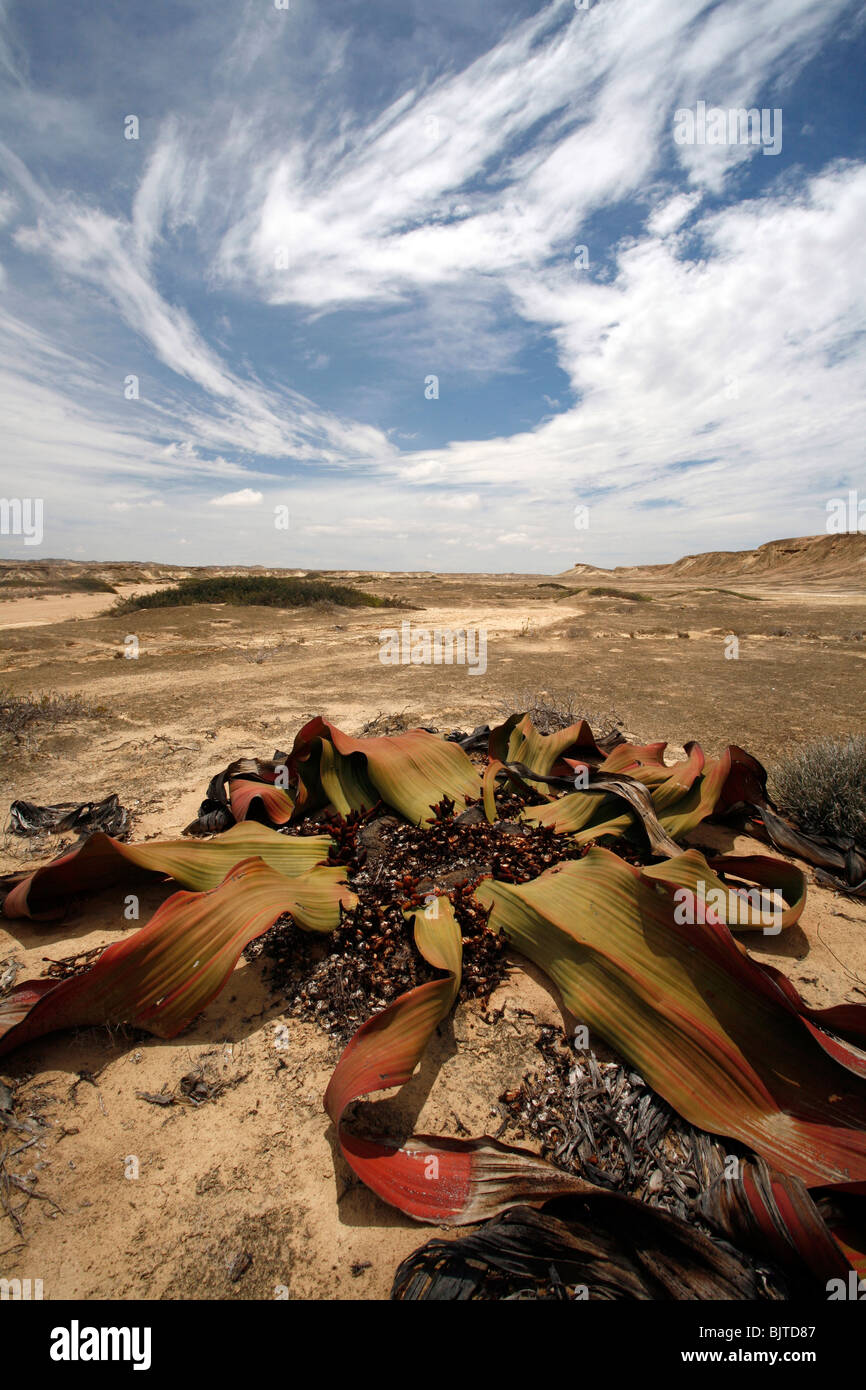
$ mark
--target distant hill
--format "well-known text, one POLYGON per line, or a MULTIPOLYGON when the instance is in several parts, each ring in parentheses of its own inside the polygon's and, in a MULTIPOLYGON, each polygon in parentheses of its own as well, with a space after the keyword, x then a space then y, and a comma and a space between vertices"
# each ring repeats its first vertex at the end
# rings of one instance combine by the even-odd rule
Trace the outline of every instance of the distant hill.
POLYGON ((642 566, 622 566, 606 569, 583 563, 578 563, 558 577, 564 580, 574 578, 620 578, 631 581, 640 579, 666 581, 708 579, 742 580, 767 578, 775 580, 808 581, 823 580, 861 582, 866 593, 866 534, 845 533, 776 540, 752 550, 736 551, 711 551, 685 556, 669 564, 642 566))
MULTIPOLYGON (((866 534, 848 533, 776 540, 749 551, 712 551, 686 556, 667 564, 604 568, 580 561, 556 578, 566 581, 584 580, 601 584, 613 580, 668 583, 767 580, 795 583, 825 581, 866 589, 866 534)), ((65 586, 82 587, 85 580, 95 580, 109 586, 176 582, 188 578, 203 579, 253 574, 266 577, 321 578, 364 583, 394 577, 443 578, 432 571, 326 570, 250 565, 183 566, 152 562, 0 559, 0 597, 12 597, 16 589, 61 591, 65 586)), ((460 575, 448 574, 449 580, 457 581, 460 575)))

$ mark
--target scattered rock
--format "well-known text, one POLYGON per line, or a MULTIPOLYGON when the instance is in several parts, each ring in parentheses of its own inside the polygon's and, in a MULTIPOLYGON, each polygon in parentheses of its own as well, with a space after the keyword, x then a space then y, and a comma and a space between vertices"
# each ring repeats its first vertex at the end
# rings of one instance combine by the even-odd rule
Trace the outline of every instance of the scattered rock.
POLYGON ((237 1283, 252 1265, 252 1255, 247 1251, 240 1251, 232 1260, 229 1267, 229 1277, 232 1283, 237 1283))

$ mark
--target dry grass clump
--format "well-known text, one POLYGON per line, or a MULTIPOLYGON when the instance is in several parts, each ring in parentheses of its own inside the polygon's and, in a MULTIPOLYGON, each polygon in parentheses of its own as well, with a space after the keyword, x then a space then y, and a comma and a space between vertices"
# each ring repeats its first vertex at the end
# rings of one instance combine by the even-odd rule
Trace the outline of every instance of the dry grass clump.
POLYGON ((790 816, 807 833, 866 845, 866 735, 851 735, 842 737, 823 737, 804 745, 785 756, 771 769, 770 782, 772 794, 782 812, 790 816))
POLYGON ((379 711, 375 717, 367 721, 360 729, 357 736, 362 737, 389 736, 399 734, 421 726, 422 715, 407 711, 405 710, 395 714, 379 711))
POLYGON ((573 693, 543 690, 539 691, 523 689, 498 702, 497 707, 503 719, 515 711, 529 714, 535 728, 542 734, 549 734, 568 727, 583 719, 588 722, 596 738, 604 738, 619 730, 623 723, 614 712, 590 710, 580 703, 573 693))
POLYGON ((68 693, 52 691, 31 692, 18 696, 4 690, 0 690, 0 733, 22 734, 36 725, 52 725, 83 717, 97 717, 105 712, 105 706, 94 704, 78 693, 68 693))

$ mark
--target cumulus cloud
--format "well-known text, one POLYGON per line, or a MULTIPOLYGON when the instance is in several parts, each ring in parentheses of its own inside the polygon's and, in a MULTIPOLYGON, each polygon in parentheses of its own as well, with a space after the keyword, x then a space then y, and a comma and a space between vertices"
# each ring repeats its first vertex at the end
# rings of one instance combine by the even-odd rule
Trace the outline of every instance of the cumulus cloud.
POLYGON ((655 207, 647 221, 648 230, 655 236, 664 236, 677 230, 701 201, 701 193, 680 193, 655 207))
POLYGON ((151 499, 133 500, 120 500, 109 503, 111 510, 124 512, 139 509, 145 509, 160 508, 165 506, 164 500, 157 498, 149 498, 151 499))
POLYGON ((447 495, 438 498, 438 505, 448 511, 463 511, 468 512, 476 510, 481 505, 481 498, 478 492, 447 495))
POLYGON ((245 488, 240 490, 210 499, 210 505, 224 507, 239 507, 258 506, 263 500, 263 493, 249 488, 245 488))

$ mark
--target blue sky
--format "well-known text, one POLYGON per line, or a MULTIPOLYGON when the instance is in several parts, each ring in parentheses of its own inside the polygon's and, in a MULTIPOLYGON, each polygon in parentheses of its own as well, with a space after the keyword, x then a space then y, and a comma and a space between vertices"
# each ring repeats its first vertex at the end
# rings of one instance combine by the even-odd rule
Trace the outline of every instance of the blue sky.
POLYGON ((866 137, 862 80, 866 56, 866 6, 846 0, 599 0, 580 10, 573 1, 288 0, 175 0, 112 6, 89 0, 0 0, 0 493, 44 499, 42 546, 0 535, 0 555, 335 568, 560 571, 578 559, 604 565, 658 561, 824 530, 828 498, 864 485, 866 137), (676 112, 707 108, 781 110, 781 152, 735 142, 678 144, 676 112), (289 508, 289 529, 274 526, 276 506, 289 508))

